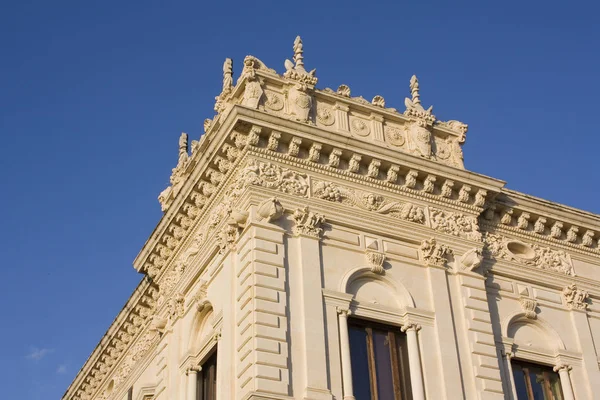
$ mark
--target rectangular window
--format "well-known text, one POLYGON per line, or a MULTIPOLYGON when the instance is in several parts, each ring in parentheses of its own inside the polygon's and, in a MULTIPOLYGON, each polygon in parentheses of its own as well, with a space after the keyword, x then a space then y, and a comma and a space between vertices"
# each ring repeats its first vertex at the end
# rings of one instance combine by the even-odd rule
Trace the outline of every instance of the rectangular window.
POLYGON ((516 360, 511 361, 516 392, 519 400, 563 400, 563 395, 559 375, 550 367, 528 363, 516 360))
POLYGON ((400 332, 399 328, 358 320, 349 320, 349 333, 353 384, 355 400, 412 400, 408 365, 408 357, 406 349, 406 336, 400 332))
POLYGON ((216 400, 216 384, 217 362, 217 354, 215 351, 202 365, 202 367, 198 374, 197 396, 197 400, 216 400))

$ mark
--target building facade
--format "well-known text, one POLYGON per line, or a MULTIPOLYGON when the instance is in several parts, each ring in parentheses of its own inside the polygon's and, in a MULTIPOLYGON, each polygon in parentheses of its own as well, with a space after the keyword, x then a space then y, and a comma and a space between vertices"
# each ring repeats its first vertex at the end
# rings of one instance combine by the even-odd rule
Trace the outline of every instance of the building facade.
POLYGON ((295 39, 293 60, 286 60, 283 76, 251 55, 246 57, 236 83, 230 58, 224 62, 222 92, 216 99, 214 119, 206 120, 201 140, 189 143, 186 133, 180 137, 178 163, 172 172, 171 185, 158 196, 164 215, 133 264, 145 276, 62 398, 69 400, 113 399, 118 400, 257 400, 588 399, 600 398, 600 307, 594 301, 600 297, 600 216, 505 189, 505 182, 465 170, 462 149, 468 126, 456 120, 441 121, 421 102, 419 81, 413 76, 403 112, 386 107, 384 97, 352 97, 349 86, 316 90, 317 76, 304 67, 302 40, 295 39))

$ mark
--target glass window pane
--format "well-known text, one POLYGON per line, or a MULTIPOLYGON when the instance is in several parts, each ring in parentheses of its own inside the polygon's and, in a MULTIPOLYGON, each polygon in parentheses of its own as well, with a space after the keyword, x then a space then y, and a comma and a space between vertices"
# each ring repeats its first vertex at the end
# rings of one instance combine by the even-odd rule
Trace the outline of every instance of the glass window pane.
POLYGON ((373 337, 376 372, 377 382, 378 400, 395 400, 392 373, 390 347, 390 342, 387 331, 383 331, 373 330, 373 337))
POLYGON ((525 380, 526 376, 521 366, 517 364, 513 364, 513 374, 515 386, 516 391, 518 400, 528 400, 528 393, 526 384, 525 380))
POLYGON ((356 400, 371 400, 370 379, 367 348, 367 334, 364 327, 356 326, 349 326, 349 337, 351 353, 351 359, 352 373, 354 393, 356 400))
POLYGON ((540 369, 531 367, 529 370, 529 376, 534 397, 535 400, 552 400, 546 398, 544 394, 544 378, 542 373, 540 369))
POLYGON ((552 400, 563 400, 563 396, 562 389, 560 384, 560 380, 558 374, 549 374, 550 385, 551 391, 554 397, 554 399, 552 400))

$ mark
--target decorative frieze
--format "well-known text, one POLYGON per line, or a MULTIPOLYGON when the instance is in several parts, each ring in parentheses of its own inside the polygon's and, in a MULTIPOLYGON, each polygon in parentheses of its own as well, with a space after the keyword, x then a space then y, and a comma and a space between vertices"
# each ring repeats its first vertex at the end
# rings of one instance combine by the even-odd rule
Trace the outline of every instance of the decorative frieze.
POLYGON ((481 234, 479 230, 478 222, 476 217, 430 207, 430 223, 432 228, 436 230, 444 233, 477 241, 481 241, 481 234))
POLYGON ((539 269, 552 271, 568 275, 575 275, 573 264, 571 258, 565 251, 559 250, 555 250, 535 244, 529 244, 511 239, 495 234, 487 233, 484 240, 487 246, 490 256, 499 259, 503 259, 539 269))
POLYGON ((352 189, 339 186, 329 182, 321 181, 315 181, 313 191, 313 196, 322 199, 330 201, 338 202, 364 210, 374 212, 379 214, 388 215, 401 219, 421 224, 425 224, 425 215, 423 209, 408 203, 403 203, 388 201, 382 196, 367 192, 357 191, 352 189))

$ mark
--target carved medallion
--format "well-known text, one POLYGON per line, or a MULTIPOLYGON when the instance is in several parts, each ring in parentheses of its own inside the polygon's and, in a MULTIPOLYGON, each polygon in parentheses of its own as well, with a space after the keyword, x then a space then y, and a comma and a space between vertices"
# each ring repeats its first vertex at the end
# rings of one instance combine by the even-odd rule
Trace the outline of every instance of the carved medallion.
POLYGON ((370 127, 369 129, 368 123, 361 119, 355 118, 353 118, 351 124, 351 129, 354 134, 361 136, 368 136, 370 132, 370 127))
POLYGON ((395 146, 399 147, 404 145, 406 140, 404 134, 403 130, 399 128, 390 126, 384 126, 384 132, 386 137, 389 143, 395 146))
POLYGON ((273 92, 269 91, 265 93, 266 98, 265 105, 268 109, 275 111, 279 111, 283 109, 284 105, 283 101, 280 96, 273 92))
POLYGON ((332 125, 335 121, 334 113, 330 107, 321 106, 317 106, 316 116, 318 121, 322 124, 328 126, 332 125))

